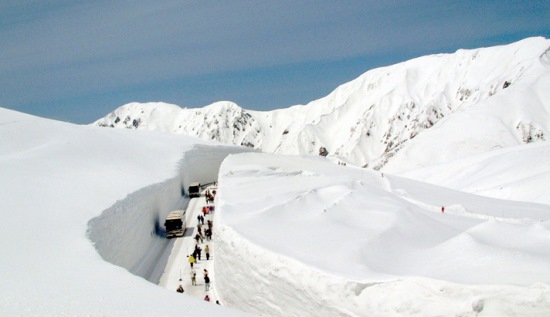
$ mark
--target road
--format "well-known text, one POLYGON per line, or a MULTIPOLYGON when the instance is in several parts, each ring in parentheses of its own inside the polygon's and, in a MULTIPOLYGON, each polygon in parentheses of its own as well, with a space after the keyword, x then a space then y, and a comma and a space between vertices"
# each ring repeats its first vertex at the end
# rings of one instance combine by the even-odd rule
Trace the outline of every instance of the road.
MULTIPOLYGON (((212 241, 207 241, 199 242, 199 245, 202 250, 201 260, 194 264, 194 268, 197 274, 196 279, 197 286, 193 286, 191 282, 191 268, 188 260, 188 256, 193 253, 196 243, 194 238, 197 231, 198 215, 202 213, 202 208, 207 205, 204 195, 205 189, 202 193, 201 197, 192 199, 189 203, 186 213, 186 230, 183 238, 176 238, 164 272, 160 279, 159 285, 167 289, 175 291, 181 283, 186 294, 203 300, 207 293, 213 303, 218 299, 217 293, 215 287, 215 275, 213 262, 216 255, 210 253, 210 260, 206 260, 204 249, 209 244, 210 252, 214 249, 212 241), (203 274, 203 269, 206 269, 210 278, 210 290, 205 292, 205 286, 203 274)), ((210 213, 205 216, 205 221, 204 229, 208 220, 213 220, 213 214, 210 213)), ((206 189, 215 189, 215 187, 211 186, 206 189)), ((211 201, 208 206, 215 205, 211 201)))

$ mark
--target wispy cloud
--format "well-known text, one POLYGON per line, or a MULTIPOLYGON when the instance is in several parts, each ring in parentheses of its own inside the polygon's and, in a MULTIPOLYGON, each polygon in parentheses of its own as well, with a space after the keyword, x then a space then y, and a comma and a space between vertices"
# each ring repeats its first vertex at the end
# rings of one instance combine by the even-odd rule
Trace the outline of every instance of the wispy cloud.
POLYGON ((549 35, 550 6, 544 1, 497 1, 334 1, 149 1, 24 1, 0 4, 0 105, 16 107, 20 104, 41 102, 45 105, 56 100, 109 93, 144 85, 222 73, 274 68, 283 65, 342 60, 363 56, 371 59, 374 66, 378 57, 387 55, 408 56, 483 44, 486 40, 506 36, 514 39, 514 35, 549 35))

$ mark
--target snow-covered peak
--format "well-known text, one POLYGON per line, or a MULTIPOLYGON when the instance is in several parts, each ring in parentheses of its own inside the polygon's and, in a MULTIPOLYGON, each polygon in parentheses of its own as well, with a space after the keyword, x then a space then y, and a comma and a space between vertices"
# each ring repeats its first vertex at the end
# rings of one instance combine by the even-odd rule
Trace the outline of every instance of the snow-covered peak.
POLYGON ((540 37, 534 37, 507 45, 475 49, 462 49, 452 54, 439 54, 421 57, 397 64, 368 71, 354 80, 339 86, 327 96, 303 105, 267 112, 245 110, 233 103, 225 101, 215 103, 199 109, 183 109, 163 103, 127 104, 94 123, 101 126, 155 130, 195 136, 205 139, 252 147, 267 152, 304 155, 318 154, 320 147, 325 147, 331 155, 360 166, 397 171, 424 166, 432 162, 441 162, 508 146, 547 140, 550 130, 550 79, 549 54, 550 40, 540 37), (429 156, 417 154, 428 151, 429 156))

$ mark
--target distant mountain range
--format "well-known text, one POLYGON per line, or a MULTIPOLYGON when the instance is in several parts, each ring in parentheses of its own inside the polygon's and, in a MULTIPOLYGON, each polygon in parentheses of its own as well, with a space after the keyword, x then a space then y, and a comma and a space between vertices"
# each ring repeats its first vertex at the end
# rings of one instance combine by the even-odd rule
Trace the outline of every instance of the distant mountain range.
POLYGON ((388 171, 403 171, 521 144, 547 141, 550 137, 550 40, 538 36, 503 46, 456 51, 452 54, 440 54, 421 57, 397 64, 368 71, 356 79, 340 86, 327 96, 304 105, 298 105, 285 109, 262 112, 243 109, 230 101, 221 101, 198 109, 189 109, 166 103, 131 103, 122 106, 92 124, 105 127, 152 130, 194 136, 204 139, 245 146, 268 152, 293 155, 317 155, 322 147, 328 150, 329 155, 343 161, 361 166, 388 171))

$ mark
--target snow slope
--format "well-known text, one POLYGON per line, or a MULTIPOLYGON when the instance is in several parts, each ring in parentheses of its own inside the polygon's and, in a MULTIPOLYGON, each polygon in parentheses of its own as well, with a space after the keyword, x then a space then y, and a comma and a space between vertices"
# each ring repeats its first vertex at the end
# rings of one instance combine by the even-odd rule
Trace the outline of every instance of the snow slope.
POLYGON ((218 211, 215 216, 217 249, 216 270, 218 287, 224 302, 247 311, 269 316, 484 316, 549 316, 550 309, 550 210, 547 205, 487 198, 363 169, 335 165, 322 159, 287 157, 264 154, 242 154, 228 157, 223 163, 220 173, 218 201, 218 211), (446 207, 445 213, 441 213, 441 205, 446 207))
POLYGON ((126 104, 94 123, 96 125, 123 128, 158 130, 251 147, 267 152, 297 155, 317 154, 321 146, 326 147, 331 154, 359 166, 367 166, 394 172, 407 170, 500 148, 535 142, 547 141, 550 130, 550 52, 550 40, 542 38, 530 38, 504 46, 457 51, 453 54, 443 54, 421 57, 391 66, 370 70, 354 80, 342 85, 325 97, 305 105, 267 112, 245 110, 230 102, 220 102, 198 109, 186 109, 164 103, 126 104), (430 151, 430 156, 423 155, 426 150, 430 151))
MULTIPOLYGON (((495 316, 546 316, 550 314, 550 230, 548 205, 484 197, 364 169, 336 165, 321 157, 293 157, 254 153, 230 155, 247 149, 223 146, 171 134, 80 126, 38 118, 0 108, 0 196, 2 219, 0 223, 1 263, 0 315, 41 316, 139 316, 212 315, 235 316, 245 314, 228 307, 268 316, 424 316, 428 315, 495 316), (158 222, 171 210, 186 205, 181 190, 194 180, 205 182, 215 179, 220 169, 215 224, 215 289, 225 307, 202 302, 156 285, 161 274, 177 277, 177 272, 163 272, 174 243, 160 238, 158 222)), ((504 185, 520 182, 523 190, 514 194, 516 200, 527 200, 531 188, 550 181, 545 156, 549 148, 546 143, 507 149, 470 160, 467 166, 495 167, 494 173, 472 177, 460 174, 463 164, 445 165, 447 176, 458 175, 452 180, 453 186, 474 193, 477 184, 504 185), (520 166, 525 162, 540 165, 532 171, 520 166), (499 175, 499 169, 519 167, 508 174, 499 175)), ((416 171, 418 179, 428 178, 434 170, 416 171)), ((548 190, 537 189, 538 197, 548 197, 548 190)), ((168 268, 178 270, 178 264, 170 263, 168 268)), ((173 281, 164 281, 162 285, 173 286, 173 281)))
MULTIPOLYGON (((198 175, 186 163, 196 159, 197 144, 205 144, 198 139, 157 133, 102 129, 90 126, 78 126, 35 117, 0 108, 0 211, 1 215, 0 228, 0 316, 179 316, 184 312, 197 316, 240 316, 242 313, 212 305, 158 286, 137 275, 154 280, 163 270, 150 256, 162 256, 162 244, 168 241, 155 235, 155 219, 163 216, 181 202, 181 188, 190 181, 186 176, 215 179, 219 165, 203 162, 210 174, 198 175)), ((243 150, 211 144, 209 152, 221 159, 221 152, 230 153, 243 150)))
POLYGON ((548 186, 550 182, 550 144, 546 143, 523 145, 501 149, 482 154, 469 156, 462 159, 446 162, 406 172, 403 176, 458 190, 496 198, 543 203, 550 206, 550 190, 548 186))

